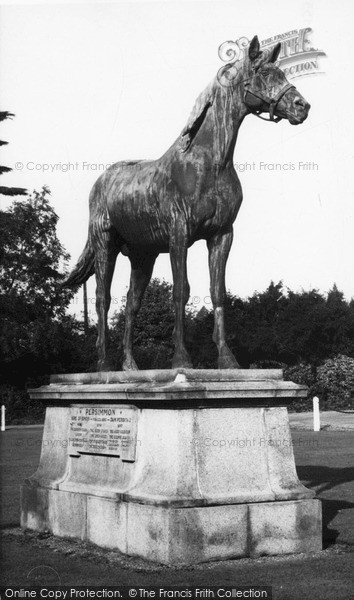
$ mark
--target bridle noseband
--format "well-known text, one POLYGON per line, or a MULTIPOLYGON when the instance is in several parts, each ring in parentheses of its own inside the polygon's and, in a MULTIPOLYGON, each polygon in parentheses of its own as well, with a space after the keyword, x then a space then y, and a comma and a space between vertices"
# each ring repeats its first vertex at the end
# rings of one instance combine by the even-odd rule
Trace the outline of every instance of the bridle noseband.
POLYGON ((286 83, 277 93, 273 98, 261 92, 250 90, 251 82, 245 83, 242 80, 241 85, 243 89, 242 92, 243 101, 249 110, 258 117, 267 121, 279 122, 284 117, 275 117, 275 111, 278 104, 281 99, 288 90, 296 87, 289 83, 286 83), (269 119, 260 115, 265 110, 259 106, 260 102, 269 105, 269 119))

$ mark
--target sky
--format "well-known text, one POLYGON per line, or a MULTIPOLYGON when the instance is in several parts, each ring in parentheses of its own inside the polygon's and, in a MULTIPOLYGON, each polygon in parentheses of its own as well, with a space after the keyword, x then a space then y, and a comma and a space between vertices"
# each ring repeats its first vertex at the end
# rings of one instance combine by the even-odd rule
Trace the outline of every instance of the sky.
MULTIPOLYGON (((234 158, 243 188, 244 201, 234 226, 235 235, 226 273, 226 289, 244 298, 266 289, 272 279, 295 291, 314 288, 324 293, 336 283, 347 299, 354 297, 353 254, 354 211, 353 202, 353 155, 354 123, 351 104, 354 98, 352 32, 354 10, 352 0, 278 0, 238 2, 174 1, 32 3, 0 2, 0 49, 1 109, 15 113, 16 117, 1 124, 1 138, 10 142, 2 152, 2 164, 14 167, 14 172, 2 177, 2 184, 36 189, 49 185, 53 205, 59 217, 58 234, 74 265, 84 246, 87 236, 89 191, 106 164, 127 159, 155 159, 162 155, 178 136, 187 121, 195 100, 223 64, 218 55, 218 48, 224 41, 257 34, 260 40, 291 30, 311 26, 313 45, 327 53, 321 60, 324 73, 298 78, 293 82, 311 105, 310 117, 301 125, 295 127, 284 121, 277 124, 264 122, 251 115, 246 118, 240 130, 234 158), (314 167, 305 171, 298 163, 311 163, 314 167)), ((189 250, 188 275, 191 287, 191 302, 195 307, 210 306, 206 242, 200 241, 189 250)), ((112 288, 112 311, 116 310, 127 291, 130 269, 128 258, 119 256, 112 288)), ((172 281, 168 255, 159 255, 153 276, 172 281)), ((88 289, 90 313, 94 317, 95 282, 91 277, 88 289)), ((79 315, 82 310, 82 295, 80 291, 69 309, 79 315)), ((11 201, 4 198, 0 207, 6 208, 11 201)))

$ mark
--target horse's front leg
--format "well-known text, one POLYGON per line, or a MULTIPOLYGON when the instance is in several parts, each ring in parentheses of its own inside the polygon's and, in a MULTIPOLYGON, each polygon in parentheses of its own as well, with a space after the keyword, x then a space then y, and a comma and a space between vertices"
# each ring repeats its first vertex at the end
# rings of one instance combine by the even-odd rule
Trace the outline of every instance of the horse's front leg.
POLYGON ((170 235, 170 256, 173 279, 173 298, 175 310, 175 325, 173 335, 175 350, 172 362, 172 367, 177 368, 181 367, 188 368, 192 368, 192 364, 188 353, 185 347, 184 336, 185 338, 185 306, 189 298, 190 289, 187 277, 187 251, 188 247, 187 230, 186 224, 177 216, 170 235))
POLYGON ((225 272, 226 264, 233 238, 233 231, 231 227, 230 229, 223 233, 219 233, 214 236, 208 241, 209 259, 210 283, 210 291, 214 312, 214 323, 213 340, 216 344, 218 349, 218 369, 240 368, 226 341, 224 319, 224 307, 223 307, 225 292, 225 272))

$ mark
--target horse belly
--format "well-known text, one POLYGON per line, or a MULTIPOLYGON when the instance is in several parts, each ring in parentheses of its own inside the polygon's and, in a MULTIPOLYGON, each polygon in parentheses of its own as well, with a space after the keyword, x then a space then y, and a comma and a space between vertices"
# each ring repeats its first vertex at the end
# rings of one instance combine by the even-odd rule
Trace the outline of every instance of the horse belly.
POLYGON ((168 244, 169 237, 167 220, 164 215, 157 195, 154 191, 148 177, 140 175, 139 179, 135 176, 122 178, 112 186, 107 199, 107 207, 111 222, 125 242, 133 246, 152 247, 163 250, 168 244))

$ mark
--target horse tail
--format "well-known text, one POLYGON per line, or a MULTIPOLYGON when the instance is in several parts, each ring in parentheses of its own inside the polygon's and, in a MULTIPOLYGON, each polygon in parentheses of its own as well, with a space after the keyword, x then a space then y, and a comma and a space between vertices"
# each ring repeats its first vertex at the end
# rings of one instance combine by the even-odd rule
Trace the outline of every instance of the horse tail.
POLYGON ((84 283, 88 280, 90 276, 94 274, 95 270, 95 254, 92 241, 92 231, 90 226, 87 241, 83 251, 79 258, 77 263, 73 270, 63 282, 62 286, 70 287, 74 287, 80 285, 84 283))
POLYGON ((95 259, 101 252, 106 250, 107 246, 109 233, 111 229, 111 225, 106 204, 106 199, 103 186, 102 177, 97 180, 91 191, 89 200, 90 216, 87 241, 83 251, 71 273, 64 279, 62 285, 66 287, 73 287, 78 286, 86 282, 95 272, 95 259))

